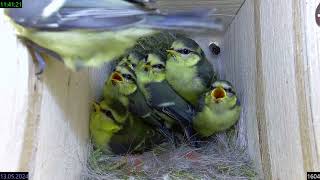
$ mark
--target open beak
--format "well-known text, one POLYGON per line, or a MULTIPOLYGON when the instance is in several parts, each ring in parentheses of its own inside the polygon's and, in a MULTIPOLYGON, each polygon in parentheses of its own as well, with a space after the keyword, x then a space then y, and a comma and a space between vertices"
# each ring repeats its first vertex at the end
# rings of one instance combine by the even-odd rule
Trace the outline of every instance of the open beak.
POLYGON ((112 73, 111 78, 112 84, 115 85, 118 83, 123 81, 124 79, 121 74, 115 71, 115 72, 112 73))
POLYGON ((226 92, 223 88, 219 87, 216 88, 211 91, 211 95, 212 99, 216 102, 220 102, 227 96, 226 92))

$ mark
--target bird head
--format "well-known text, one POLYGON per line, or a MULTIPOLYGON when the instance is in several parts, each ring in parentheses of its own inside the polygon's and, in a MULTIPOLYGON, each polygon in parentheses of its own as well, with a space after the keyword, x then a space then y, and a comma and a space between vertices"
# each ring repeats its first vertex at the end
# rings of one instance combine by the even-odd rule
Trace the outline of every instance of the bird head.
POLYGON ((165 64, 164 60, 161 56, 161 55, 153 53, 149 53, 151 54, 147 54, 144 58, 142 62, 141 60, 137 67, 136 72, 138 79, 144 82, 160 82, 164 80, 165 80, 165 64))
POLYGON ((120 92, 118 93, 125 95, 129 95, 133 93, 137 90, 136 79, 134 72, 130 69, 128 67, 125 63, 121 64, 120 64, 114 68, 109 80, 112 84, 113 87, 117 89, 115 90, 120 92))
POLYGON ((144 56, 140 53, 136 52, 131 52, 119 62, 119 65, 125 64, 127 66, 132 70, 134 71, 136 68, 140 60, 143 60, 144 56))
POLYGON ((113 135, 114 134, 121 130, 121 126, 118 125, 114 120, 114 118, 111 110, 102 106, 101 104, 97 103, 93 102, 94 110, 91 114, 90 121, 90 132, 92 139, 98 147, 104 149, 107 144, 106 143, 110 140, 113 135))
POLYGON ((167 57, 168 61, 171 61, 182 64, 189 67, 195 66, 195 65, 205 57, 204 53, 199 45, 193 40, 188 38, 180 37, 172 43, 171 48, 167 50, 167 57))
POLYGON ((218 80, 220 81, 216 81, 211 85, 211 89, 206 95, 206 104, 214 104, 219 105, 225 107, 232 107, 236 105, 240 105, 240 103, 236 95, 236 93, 232 85, 232 84, 227 81, 218 80))

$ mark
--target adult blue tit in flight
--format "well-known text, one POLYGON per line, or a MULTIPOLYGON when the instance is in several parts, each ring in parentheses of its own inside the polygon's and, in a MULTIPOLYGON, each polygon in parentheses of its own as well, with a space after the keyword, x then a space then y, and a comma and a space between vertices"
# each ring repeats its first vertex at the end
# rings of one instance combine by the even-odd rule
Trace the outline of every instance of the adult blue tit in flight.
POLYGON ((156 7, 150 8, 151 0, 51 0, 23 0, 23 8, 15 9, 6 9, 5 13, 14 25, 18 35, 25 43, 36 55, 36 60, 41 63, 40 70, 44 70, 44 59, 41 53, 45 53, 64 62, 67 67, 74 70, 80 67, 87 66, 95 67, 117 58, 129 48, 133 46, 138 38, 156 33, 159 29, 186 30, 215 29, 220 27, 209 18, 210 11, 193 11, 187 12, 165 13, 159 12, 156 7))
POLYGON ((237 122, 240 117, 241 109, 240 102, 232 85, 229 82, 220 80, 215 82, 211 85, 211 90, 204 94, 204 95, 200 100, 197 114, 193 122, 193 126, 194 128, 200 136, 205 137, 211 136, 215 133, 223 131, 231 127, 237 122))
POLYGON ((207 59, 203 51, 199 45, 193 40, 182 36, 178 36, 176 40, 172 43, 171 48, 167 50, 167 59, 166 76, 167 80, 174 90, 191 104, 196 106, 199 98, 210 86, 211 83, 216 79, 214 71, 211 63, 207 59))

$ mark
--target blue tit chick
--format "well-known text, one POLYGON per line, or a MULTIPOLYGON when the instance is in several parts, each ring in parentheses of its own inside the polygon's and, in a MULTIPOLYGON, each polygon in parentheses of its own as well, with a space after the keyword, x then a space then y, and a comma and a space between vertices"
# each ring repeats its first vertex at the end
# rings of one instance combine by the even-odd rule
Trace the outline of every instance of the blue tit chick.
POLYGON ((186 136, 189 142, 195 145, 194 133, 192 127, 192 120, 194 116, 195 111, 193 106, 188 103, 173 90, 166 80, 166 70, 165 57, 156 52, 157 53, 150 53, 146 55, 144 61, 140 61, 135 71, 137 78, 138 87, 140 88, 149 106, 157 112, 166 122, 169 126, 173 126, 175 124, 179 125, 186 136))
POLYGON ((119 120, 116 120, 117 116, 115 114, 116 111, 114 111, 109 107, 107 102, 103 101, 99 103, 94 103, 94 110, 91 114, 90 123, 90 132, 93 144, 98 148, 107 152, 111 152, 117 154, 140 153, 149 150, 157 144, 162 143, 163 137, 152 128, 149 126, 143 123, 141 119, 135 117, 130 114, 127 118, 123 123, 119 123, 119 120))
POLYGON ((108 80, 106 81, 104 89, 104 97, 106 101, 111 108, 112 111, 116 111, 114 113, 117 121, 122 122, 126 119, 129 113, 141 119, 146 123, 151 126, 164 136, 168 140, 171 142, 175 141, 172 133, 164 126, 162 118, 156 115, 153 111, 148 105, 143 95, 140 90, 137 86, 135 72, 129 67, 133 67, 133 63, 137 62, 138 54, 132 53, 120 60, 119 64, 114 68, 112 73, 108 80))
POLYGON ((227 81, 222 81, 221 80, 214 82, 211 86, 211 90, 204 94, 202 98, 200 98, 199 103, 198 111, 193 121, 193 126, 199 135, 203 137, 207 137, 212 135, 218 132, 224 131, 232 126, 237 122, 240 117, 241 109, 240 102, 236 94, 236 92, 231 83, 227 81))
POLYGON ((119 65, 124 65, 126 66, 134 72, 135 69, 140 61, 140 60, 144 58, 144 55, 141 53, 134 51, 131 52, 127 54, 121 59, 120 60, 118 64, 119 65))
POLYGON ((145 4, 152 1, 130 0, 36 0, 24 0, 23 7, 14 9, 6 9, 5 13, 13 24, 19 37, 25 42, 27 46, 37 54, 36 59, 40 64, 44 64, 44 57, 40 54, 45 53, 64 62, 67 67, 75 70, 84 67, 96 67, 113 60, 122 55, 127 49, 133 47, 138 38, 156 33, 161 29, 187 29, 194 30, 215 28, 209 16, 210 11, 206 11, 202 14, 193 11, 187 12, 163 14, 156 9, 145 4))
POLYGON ((172 43, 171 48, 167 50, 167 57, 166 78, 169 83, 175 91, 190 103, 195 106, 196 106, 199 98, 203 93, 209 89, 211 83, 216 80, 215 72, 214 72, 212 64, 208 61, 203 51, 199 45, 193 40, 182 36, 178 36, 176 40, 172 43))
POLYGON ((103 95, 106 102, 110 107, 113 111, 117 111, 115 114, 120 117, 116 117, 116 120, 120 123, 121 123, 127 119, 128 113, 128 109, 129 101, 128 96, 136 91, 137 89, 136 81, 134 76, 131 71, 128 70, 125 65, 117 65, 113 70, 111 74, 107 80, 106 79, 105 85, 103 91, 103 95))

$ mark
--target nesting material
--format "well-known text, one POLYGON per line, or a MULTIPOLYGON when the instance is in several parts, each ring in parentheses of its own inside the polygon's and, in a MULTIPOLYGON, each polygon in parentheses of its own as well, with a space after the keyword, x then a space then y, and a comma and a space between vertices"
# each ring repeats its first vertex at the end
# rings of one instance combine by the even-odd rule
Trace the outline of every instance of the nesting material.
MULTIPOLYGON (((225 132, 217 134, 207 139, 200 143, 200 148, 195 148, 185 143, 179 144, 176 148, 173 144, 167 143, 163 143, 150 150, 140 154, 134 154, 128 153, 125 155, 116 155, 95 149, 93 144, 89 144, 89 153, 88 160, 84 169, 83 174, 84 179, 92 180, 117 179, 255 179, 256 175, 254 168, 245 147, 239 145, 237 126, 234 127, 225 132)), ((137 51, 143 54, 150 52, 155 48, 163 52, 170 47, 175 38, 180 35, 166 33, 164 32, 157 35, 140 39, 137 44, 132 50, 137 51)), ((216 96, 222 96, 221 92, 215 90, 216 96)))
POLYGON ((136 155, 130 155, 130 154, 122 156, 118 155, 107 155, 97 150, 96 151, 90 146, 89 155, 87 165, 83 173, 84 179, 91 180, 122 179, 255 179, 256 175, 254 168, 247 154, 245 147, 241 147, 236 144, 237 135, 234 130, 230 130, 227 132, 218 134, 210 138, 203 142, 201 148, 194 148, 185 144, 175 148, 167 144, 163 144, 155 148, 151 151, 136 155))

